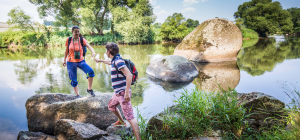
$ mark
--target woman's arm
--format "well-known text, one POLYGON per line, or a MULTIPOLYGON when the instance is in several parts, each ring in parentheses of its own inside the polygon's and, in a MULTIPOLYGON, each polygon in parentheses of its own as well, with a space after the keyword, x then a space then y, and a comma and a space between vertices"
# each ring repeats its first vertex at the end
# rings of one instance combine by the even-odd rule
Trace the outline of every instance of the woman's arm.
POLYGON ((96 54, 93 48, 87 43, 84 45, 86 45, 88 49, 92 52, 92 57, 96 56, 96 54))
POLYGON ((66 46, 66 48, 64 58, 63 66, 65 67, 66 65, 66 59, 69 52, 68 51, 68 46, 66 46))

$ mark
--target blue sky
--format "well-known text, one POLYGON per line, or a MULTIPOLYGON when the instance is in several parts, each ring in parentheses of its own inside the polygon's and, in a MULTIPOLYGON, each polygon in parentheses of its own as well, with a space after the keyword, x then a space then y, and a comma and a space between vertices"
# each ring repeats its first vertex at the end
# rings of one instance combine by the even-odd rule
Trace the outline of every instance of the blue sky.
MULTIPOLYGON (((163 23, 167 17, 171 15, 176 12, 182 13, 186 19, 189 18, 196 20, 199 20, 200 23, 206 20, 217 17, 221 18, 225 18, 231 21, 235 20, 234 19, 233 15, 237 10, 238 6, 243 3, 251 0, 149 0, 153 6, 155 15, 157 16, 156 22, 163 23)), ((27 0, 0 0, 0 10, 1 8, 0 17, 0 22, 6 22, 8 18, 7 14, 13 7, 19 6, 36 21, 42 23, 43 19, 39 18, 37 10, 37 7, 32 4, 27 0)), ((300 3, 299 0, 278 0, 282 5, 284 9, 295 7, 300 7, 300 3)), ((54 20, 54 17, 48 17, 47 20, 54 20)))

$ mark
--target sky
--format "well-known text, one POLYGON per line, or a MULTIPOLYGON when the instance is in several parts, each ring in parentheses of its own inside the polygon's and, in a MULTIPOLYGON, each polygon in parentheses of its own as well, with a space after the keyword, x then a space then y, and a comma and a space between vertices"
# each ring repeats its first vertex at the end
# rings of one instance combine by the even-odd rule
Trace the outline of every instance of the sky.
MULTIPOLYGON (((186 19, 190 18, 194 20, 198 20, 200 23, 206 20, 211 19, 217 17, 221 18, 225 18, 231 21, 234 21, 233 13, 237 11, 238 6, 250 0, 150 0, 151 3, 154 9, 154 13, 157 17, 156 22, 163 23, 167 17, 171 15, 176 12, 178 13, 182 13, 186 19)), ((0 0, 0 10, 1 8, 0 17, 0 22, 6 22, 9 18, 7 15, 10 10, 15 7, 19 6, 29 15, 34 19, 32 20, 42 23, 44 19, 40 19, 37 11, 37 7, 29 2, 29 0, 0 0)), ((276 0, 281 3, 283 8, 286 9, 293 7, 300 7, 300 3, 299 0, 276 0)), ((48 17, 44 20, 54 20, 54 17, 48 17)))

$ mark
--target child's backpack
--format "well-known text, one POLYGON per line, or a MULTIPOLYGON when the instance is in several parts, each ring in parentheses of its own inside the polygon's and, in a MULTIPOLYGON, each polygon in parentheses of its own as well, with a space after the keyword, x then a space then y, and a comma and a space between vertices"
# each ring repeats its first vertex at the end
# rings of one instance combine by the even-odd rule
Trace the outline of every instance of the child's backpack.
MULTIPOLYGON (((123 59, 125 62, 125 64, 132 74, 133 74, 132 81, 131 85, 133 85, 137 82, 138 76, 138 71, 137 71, 135 66, 133 62, 127 59, 123 59)), ((118 70, 116 65, 114 61, 114 67, 116 68, 117 72, 117 78, 119 78, 118 76, 119 72, 121 74, 126 78, 126 77, 123 73, 123 72, 118 70)))
MULTIPOLYGON (((87 46, 83 45, 83 38, 82 37, 78 37, 80 38, 80 42, 83 50, 83 56, 85 60, 85 55, 87 51, 86 47, 87 46)), ((69 46, 71 42, 72 38, 73 37, 69 37, 68 40, 68 53, 69 51, 69 46)))

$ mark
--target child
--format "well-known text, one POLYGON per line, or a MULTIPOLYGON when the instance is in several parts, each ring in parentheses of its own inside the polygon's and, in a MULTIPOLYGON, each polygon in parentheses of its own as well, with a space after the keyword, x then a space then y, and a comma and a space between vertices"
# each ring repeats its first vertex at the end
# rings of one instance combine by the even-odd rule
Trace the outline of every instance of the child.
POLYGON ((131 101, 130 103, 131 91, 130 87, 132 80, 132 74, 129 70, 125 64, 124 60, 120 57, 118 45, 114 43, 110 43, 106 45, 106 52, 107 56, 112 60, 105 60, 95 59, 96 62, 102 62, 106 64, 111 65, 111 79, 113 88, 115 93, 110 101, 108 106, 109 110, 113 112, 118 118, 118 121, 112 124, 113 125, 124 125, 124 121, 117 107, 120 104, 124 115, 127 121, 131 124, 133 131, 134 134, 137 140, 140 140, 139 131, 139 127, 137 122, 134 118, 134 116, 131 101), (118 71, 121 71, 126 76, 125 78, 122 74, 118 74, 118 71))

